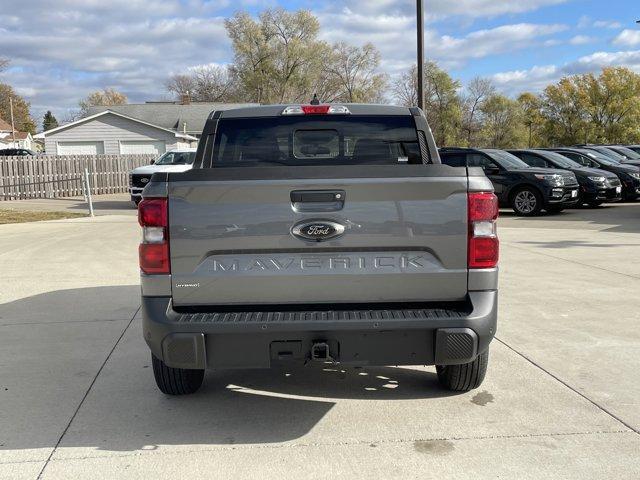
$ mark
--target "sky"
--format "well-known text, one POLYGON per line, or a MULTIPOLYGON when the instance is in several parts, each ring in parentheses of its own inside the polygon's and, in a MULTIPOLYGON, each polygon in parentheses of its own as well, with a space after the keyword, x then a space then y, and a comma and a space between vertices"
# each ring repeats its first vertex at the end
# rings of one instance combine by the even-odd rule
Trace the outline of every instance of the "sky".
MULTIPOLYGON (((78 101, 93 91, 107 87, 123 91, 132 103, 171 98, 162 85, 169 76, 199 65, 229 63, 232 59, 231 47, 224 28, 224 19, 241 9, 256 14, 265 8, 280 7, 290 10, 303 8, 311 10, 320 20, 322 38, 330 42, 345 41, 359 45, 371 41, 383 54, 380 70, 394 78, 415 62, 415 2, 411 0, 329 0, 321 1, 299 0, 83 0, 0 0, 0 56, 11 60, 10 68, 0 74, 0 81, 10 84, 31 103, 32 113, 39 125, 44 111, 51 109, 60 121, 77 107, 78 101)), ((426 54, 463 83, 477 76, 491 78, 502 92, 512 96, 526 90, 536 92, 565 75, 598 71, 605 66, 626 66, 640 73, 640 26, 634 22, 640 18, 639 0, 425 0, 426 22, 426 54)))

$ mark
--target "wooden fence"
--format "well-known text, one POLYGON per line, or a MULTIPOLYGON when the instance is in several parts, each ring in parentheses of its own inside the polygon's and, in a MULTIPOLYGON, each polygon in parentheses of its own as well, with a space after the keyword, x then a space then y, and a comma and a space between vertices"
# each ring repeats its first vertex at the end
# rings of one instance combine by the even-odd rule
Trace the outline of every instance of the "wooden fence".
POLYGON ((89 155, 55 156, 42 156, 24 156, 0 157, 0 201, 35 198, 51 198, 77 196, 83 195, 83 180, 84 170, 88 169, 92 195, 128 192, 128 172, 137 167, 150 164, 155 155, 89 155))

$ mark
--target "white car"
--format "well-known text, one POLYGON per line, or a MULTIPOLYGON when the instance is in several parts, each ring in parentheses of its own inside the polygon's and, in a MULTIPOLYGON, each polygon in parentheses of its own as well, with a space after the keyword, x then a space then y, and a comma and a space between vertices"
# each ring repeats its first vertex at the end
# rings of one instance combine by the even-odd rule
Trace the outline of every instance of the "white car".
POLYGON ((153 173, 160 172, 183 172, 191 169, 195 160, 196 148, 183 148, 169 151, 160 156, 159 158, 153 161, 151 165, 139 167, 133 170, 129 174, 129 180, 131 201, 137 205, 142 200, 142 191, 149 182, 153 173))

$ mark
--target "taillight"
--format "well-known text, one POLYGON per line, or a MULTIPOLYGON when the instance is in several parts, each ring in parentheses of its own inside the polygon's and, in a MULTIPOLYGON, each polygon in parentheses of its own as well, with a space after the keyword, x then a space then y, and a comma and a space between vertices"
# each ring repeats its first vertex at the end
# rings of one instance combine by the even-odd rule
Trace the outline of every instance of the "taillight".
POLYGON ((494 193, 488 192, 474 192, 468 194, 468 217, 469 227, 468 258, 468 267, 472 269, 491 268, 497 265, 499 257, 499 243, 496 226, 499 211, 497 198, 494 193))
POLYGON ((351 113, 347 107, 342 105, 328 105, 296 105, 287 107, 283 110, 282 115, 347 115, 351 113))
POLYGON ((138 220, 143 230, 142 241, 139 247, 139 260, 141 270, 146 274, 170 274, 170 267, 168 229, 168 203, 166 198, 152 198, 150 199, 143 199, 138 206, 138 220))

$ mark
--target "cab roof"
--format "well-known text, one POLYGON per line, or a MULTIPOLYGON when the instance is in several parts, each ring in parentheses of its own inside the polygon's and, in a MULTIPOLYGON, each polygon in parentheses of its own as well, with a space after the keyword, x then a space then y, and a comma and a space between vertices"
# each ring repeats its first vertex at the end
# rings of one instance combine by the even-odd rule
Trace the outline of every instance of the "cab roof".
MULTIPOLYGON (((275 105, 255 106, 217 112, 213 112, 210 117, 212 119, 215 114, 219 118, 243 118, 266 117, 278 117, 282 116, 282 112, 288 107, 304 105, 309 105, 304 103, 302 104, 291 104, 275 105)), ((335 103, 321 105, 342 106, 347 107, 351 115, 394 116, 405 116, 413 115, 413 109, 407 107, 387 105, 363 104, 335 103)), ((333 117, 331 116, 339 117, 343 115, 317 115, 320 117, 333 117)))

